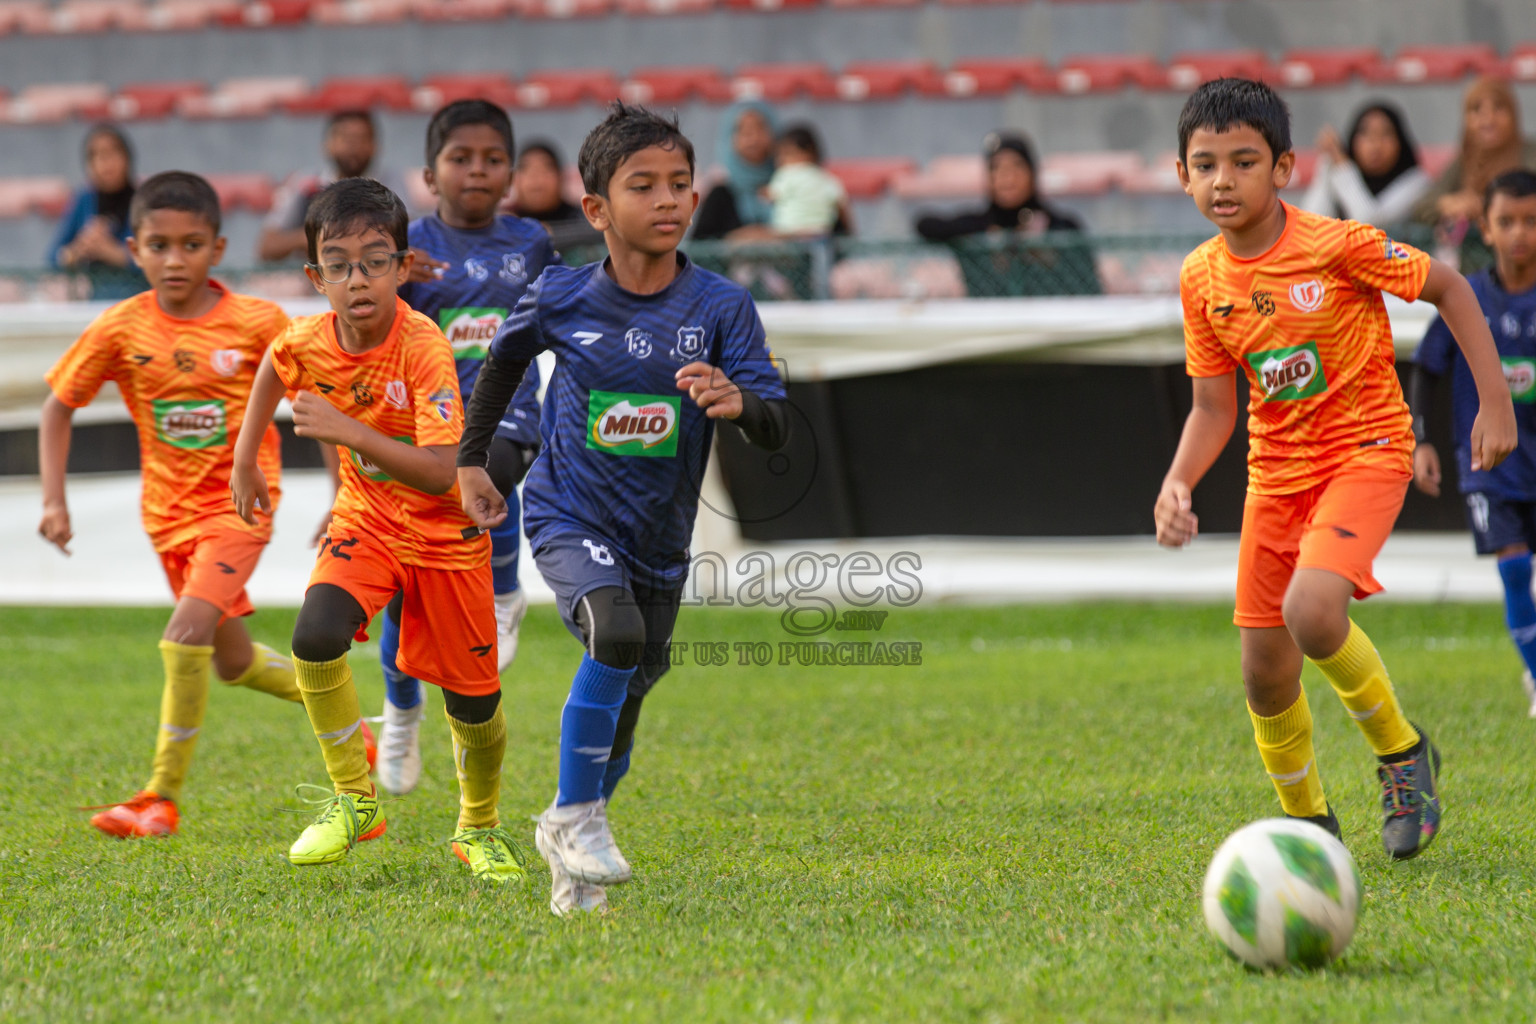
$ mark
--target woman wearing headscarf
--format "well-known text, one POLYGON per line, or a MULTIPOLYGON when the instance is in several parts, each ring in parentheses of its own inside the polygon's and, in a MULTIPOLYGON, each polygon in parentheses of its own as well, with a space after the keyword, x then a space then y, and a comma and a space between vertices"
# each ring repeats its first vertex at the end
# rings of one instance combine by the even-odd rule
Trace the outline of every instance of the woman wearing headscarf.
POLYGON ((556 249, 584 245, 600 245, 603 237, 586 219, 581 207, 565 199, 562 159, 553 144, 543 140, 534 140, 525 144, 519 153, 514 171, 512 212, 518 216, 540 221, 549 233, 556 249))
POLYGON ((771 108, 759 101, 742 101, 728 108, 721 120, 721 140, 717 149, 727 177, 708 192, 694 217, 693 237, 698 240, 727 239, 742 228, 763 228, 769 220, 771 206, 762 194, 775 170, 773 158, 777 127, 771 108))
POLYGON ((1414 208, 1414 219, 1427 223, 1475 223, 1481 215, 1484 189, 1493 178, 1514 168, 1536 169, 1536 140, 1521 140, 1518 101, 1511 86, 1500 78, 1489 76, 1476 80, 1465 92, 1463 104, 1464 120, 1461 152, 1414 208))
POLYGON ((83 144, 83 162, 88 184, 76 193, 50 250, 50 263, 56 268, 84 272, 92 281, 92 293, 95 298, 121 298, 141 291, 147 284, 132 262, 125 242, 131 231, 129 209, 134 192, 132 147, 125 135, 114 126, 104 124, 92 127, 83 144))
POLYGON ((1381 226, 1405 221, 1433 183, 1420 166, 1415 146, 1399 109, 1385 101, 1374 101, 1357 113, 1344 145, 1331 125, 1324 128, 1316 141, 1320 157, 1312 183, 1299 206, 1314 213, 1381 226))

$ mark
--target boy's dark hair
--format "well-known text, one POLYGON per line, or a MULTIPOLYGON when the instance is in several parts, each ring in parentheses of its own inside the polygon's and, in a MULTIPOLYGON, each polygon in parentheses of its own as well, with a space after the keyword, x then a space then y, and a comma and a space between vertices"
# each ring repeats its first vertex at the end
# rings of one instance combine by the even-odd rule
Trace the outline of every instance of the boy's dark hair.
POLYGON ((408 214, 403 203, 395 193, 379 182, 366 178, 341 179, 326 187, 314 196, 307 210, 304 225, 309 263, 318 262, 318 243, 322 234, 333 238, 370 229, 380 230, 391 238, 397 250, 408 249, 408 214))
POLYGON ((349 108, 335 111, 327 119, 325 125, 325 131, 328 135, 330 130, 340 123, 351 120, 363 121, 376 138, 378 134, 377 124, 372 113, 368 109, 358 108, 349 108))
POLYGON ((610 181, 617 169, 627 158, 644 149, 656 146, 666 149, 676 148, 685 155, 691 176, 695 169, 694 149, 691 143, 681 131, 676 115, 668 119, 646 108, 615 101, 607 117, 586 136, 579 153, 578 164, 584 188, 587 193, 606 197, 610 181))
POLYGON ((549 159, 558 173, 564 166, 564 162, 558 149, 553 142, 543 139, 535 139, 524 144, 517 156, 518 163, 522 161, 523 157, 532 152, 544 153, 549 159))
POLYGON ((1522 169, 1514 169, 1495 176, 1486 186, 1483 202, 1483 212, 1486 216, 1496 195, 1505 195, 1511 198, 1525 198, 1536 194, 1536 173, 1522 169))
POLYGON ((778 141, 790 144, 809 154, 816 165, 822 163, 823 153, 818 133, 812 125, 805 123, 796 123, 784 129, 778 136, 778 141))
POLYGON ((1289 109, 1284 100, 1269 86, 1263 82, 1231 77, 1217 79, 1202 85, 1188 98, 1181 112, 1178 123, 1179 161, 1186 161, 1189 139, 1195 130, 1202 129, 1220 132, 1239 126, 1249 127, 1259 132, 1271 149, 1273 161, 1292 149, 1289 109))
POLYGON ((461 127, 476 125, 488 126, 500 134, 510 162, 515 151, 512 124, 506 112, 496 104, 480 99, 465 99, 450 103, 437 111, 429 123, 426 136, 426 165, 432 168, 437 157, 445 147, 452 132, 461 127))
POLYGON ((153 175, 138 186, 133 196, 129 210, 129 223, 135 234, 145 216, 156 210, 176 210, 199 216, 208 223, 217 238, 221 229, 221 209, 218 195, 208 181, 197 174, 181 171, 168 171, 153 175))

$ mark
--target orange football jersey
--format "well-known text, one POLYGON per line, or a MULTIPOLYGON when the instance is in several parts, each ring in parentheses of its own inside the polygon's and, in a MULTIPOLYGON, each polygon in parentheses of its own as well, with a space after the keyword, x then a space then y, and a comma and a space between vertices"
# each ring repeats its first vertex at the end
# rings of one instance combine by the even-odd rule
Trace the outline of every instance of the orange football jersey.
MULTIPOLYGON (((209 283, 223 293, 211 311, 195 319, 176 319, 163 311, 150 290, 116 304, 97 318, 45 376, 56 398, 74 409, 90 404, 106 380, 115 380, 137 429, 142 467, 141 509, 144 526, 157 550, 165 551, 197 536, 200 521, 215 515, 234 516, 229 487, 233 445, 239 433, 257 369, 268 345, 289 322, 285 312, 273 302, 229 292, 217 282, 209 283)), ((276 503, 281 469, 278 432, 268 427, 258 458, 276 503)), ((270 519, 251 529, 269 537, 270 519)))
POLYGON ((1316 215, 1285 204, 1286 229, 1271 250, 1247 260, 1232 256, 1220 234, 1202 245, 1184 261, 1180 282, 1185 332, 1187 373, 1193 377, 1216 377, 1239 369, 1249 380, 1249 490, 1256 494, 1292 494, 1326 481, 1339 466, 1364 448, 1380 448, 1399 454, 1403 471, 1411 472, 1413 443, 1410 414, 1396 374, 1393 342, 1382 291, 1414 302, 1422 291, 1431 265, 1427 254, 1395 242, 1375 226, 1316 215))
MULTIPOLYGON (((463 411, 451 345, 434 322, 397 299, 394 322, 383 344, 357 355, 343 351, 337 338, 335 312, 299 318, 272 344, 272 364, 290 394, 303 390, 321 395, 345 414, 394 439, 419 447, 458 445, 463 427, 463 411)), ((489 536, 480 533, 461 508, 458 487, 434 496, 397 482, 358 453, 342 447, 341 486, 333 507, 333 523, 350 530, 386 538, 400 563, 436 569, 468 569, 484 564, 489 558, 489 536)))

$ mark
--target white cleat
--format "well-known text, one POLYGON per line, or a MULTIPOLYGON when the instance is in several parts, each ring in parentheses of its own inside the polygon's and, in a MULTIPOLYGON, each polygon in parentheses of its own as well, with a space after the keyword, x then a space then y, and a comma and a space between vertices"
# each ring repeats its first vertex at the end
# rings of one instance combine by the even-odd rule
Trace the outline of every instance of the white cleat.
POLYGON ((1522 679, 1522 687, 1529 703, 1528 716, 1536 719, 1536 680, 1530 670, 1525 670, 1522 679))
POLYGON ((524 589, 520 588, 507 594, 496 594, 494 598, 497 629, 497 648, 498 670, 503 671, 513 662, 517 651, 520 625, 527 609, 527 598, 524 589))
POLYGON ((538 842, 536 832, 536 845, 540 845, 540 851, 548 863, 552 877, 550 907, 553 914, 558 917, 563 917, 576 913, 605 913, 608 907, 605 887, 577 881, 566 872, 559 858, 544 850, 538 842))
POLYGON ((537 850, 553 865, 557 861, 574 881, 596 886, 616 885, 629 881, 632 875, 631 868, 614 841, 606 817, 604 799, 589 802, 548 808, 539 818, 535 836, 537 850))
POLYGON ((418 784, 422 767, 419 743, 419 728, 426 702, 424 691, 423 698, 414 708, 400 709, 385 699, 378 745, 377 776, 380 785, 391 795, 399 796, 411 792, 418 784))

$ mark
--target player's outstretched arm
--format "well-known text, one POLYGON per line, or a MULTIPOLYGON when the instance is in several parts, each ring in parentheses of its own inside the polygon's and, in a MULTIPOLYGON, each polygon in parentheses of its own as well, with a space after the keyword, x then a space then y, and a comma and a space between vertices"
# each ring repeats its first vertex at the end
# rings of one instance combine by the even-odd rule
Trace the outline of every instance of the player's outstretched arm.
POLYGON ((73 536, 66 495, 67 464, 72 435, 72 408, 50 393, 42 408, 39 426, 39 461, 43 501, 43 513, 38 533, 66 555, 71 555, 68 545, 73 536))
POLYGON ((1453 335, 1473 375, 1479 395, 1479 411, 1472 426, 1470 440, 1471 470, 1491 470, 1513 451, 1517 443, 1517 429, 1512 403, 1497 349, 1474 291, 1464 277, 1438 260, 1431 259, 1430 269, 1420 298, 1434 304, 1453 335))
POLYGON ((1198 520, 1192 510, 1192 492, 1225 447, 1236 424, 1237 412, 1235 370, 1221 376, 1193 378, 1193 407, 1186 421, 1177 450, 1154 507, 1154 515, 1158 543, 1170 547, 1183 547, 1198 534, 1198 520))
POLYGON ((256 373, 241 430, 235 445, 231 475, 231 494, 238 515, 245 521, 254 525, 256 509, 270 517, 272 505, 265 477, 258 465, 258 456, 265 433, 285 392, 285 388, 274 367, 269 349, 264 355, 256 373))
POLYGON ((679 368, 674 376, 679 390, 687 391, 691 399, 711 418, 726 418, 736 423, 754 446, 775 452, 786 442, 788 433, 788 418, 783 401, 764 399, 733 382, 723 370, 703 361, 696 361, 679 368))

